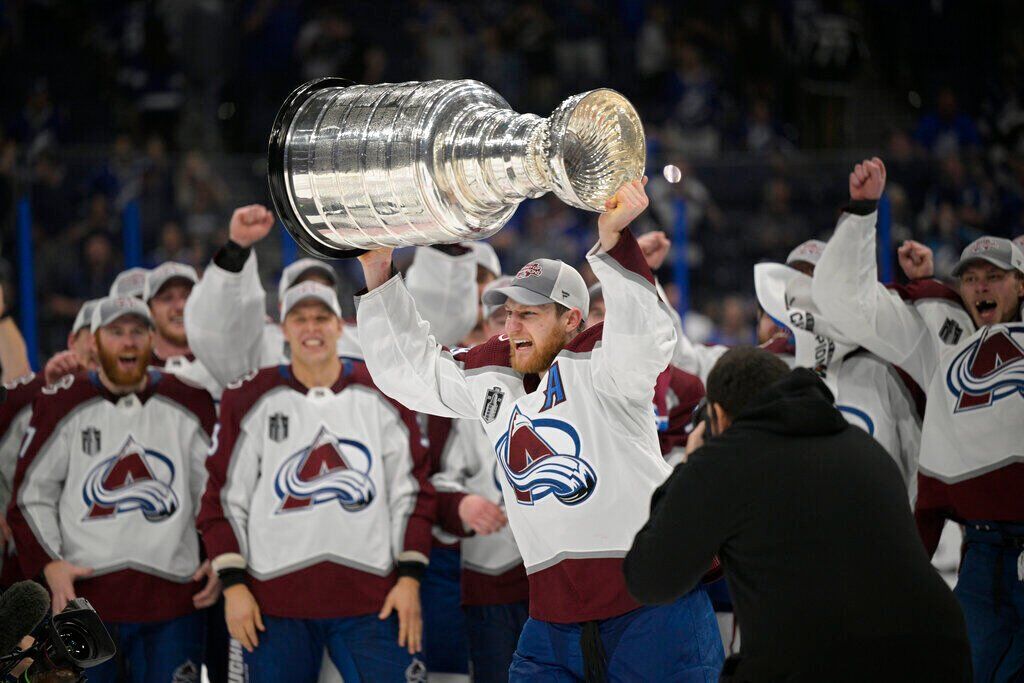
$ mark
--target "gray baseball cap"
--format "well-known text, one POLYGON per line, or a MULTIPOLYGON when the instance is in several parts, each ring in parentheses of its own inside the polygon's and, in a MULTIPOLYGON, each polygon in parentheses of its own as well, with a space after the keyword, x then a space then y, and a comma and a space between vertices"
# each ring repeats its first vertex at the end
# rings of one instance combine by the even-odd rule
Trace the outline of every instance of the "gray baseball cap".
POLYGON ((578 271, 561 261, 549 259, 537 259, 529 263, 518 272, 510 285, 489 290, 483 294, 482 301, 484 305, 502 305, 509 299, 524 305, 542 305, 550 303, 557 303, 567 307, 578 309, 585 320, 589 310, 589 293, 585 282, 578 271))
POLYGON ((84 302, 80 308, 72 325, 71 334, 73 336, 83 329, 91 328, 93 311, 97 303, 103 299, 92 299, 84 302))
POLYGON ((115 279, 112 284, 108 296, 115 297, 131 296, 142 299, 144 293, 146 280, 149 273, 149 269, 138 267, 133 267, 121 272, 115 279))
POLYGON ((1016 270, 1024 272, 1024 251, 1008 239, 988 236, 984 236, 975 240, 964 249, 958 262, 952 272, 952 276, 960 276, 965 269, 974 261, 984 261, 1004 270, 1016 270))
MULTIPOLYGON (((504 274, 488 284, 483 291, 482 298, 486 296, 487 292, 512 285, 513 277, 504 274)), ((504 300, 500 303, 496 304, 491 304, 483 303, 483 314, 486 319, 498 309, 504 305, 504 300)))
POLYGON ((316 300, 325 304, 336 316, 341 317, 340 306, 334 289, 313 281, 306 281, 287 289, 280 306, 280 321, 283 323, 289 311, 302 302, 310 300, 316 300))
POLYGON ((148 302, 170 281, 176 279, 182 279, 194 284, 198 282, 198 275, 195 269, 190 265, 174 262, 166 262, 151 270, 146 277, 143 295, 143 301, 148 302))
POLYGON ((333 267, 323 261, 311 258, 303 258, 292 263, 283 270, 280 278, 278 292, 278 300, 283 301, 287 290, 293 286, 303 275, 310 271, 316 271, 328 279, 336 287, 338 283, 338 276, 333 267))
POLYGON ((149 327, 153 327, 153 321, 148 306, 139 299, 134 297, 109 297, 98 300, 95 304, 92 312, 90 330, 94 334, 102 327, 110 324, 124 316, 134 316, 146 323, 149 327))
POLYGON ((785 261, 786 265, 790 265, 796 262, 804 262, 816 266, 819 261, 826 246, 825 242, 815 239, 805 241, 790 252, 785 261))

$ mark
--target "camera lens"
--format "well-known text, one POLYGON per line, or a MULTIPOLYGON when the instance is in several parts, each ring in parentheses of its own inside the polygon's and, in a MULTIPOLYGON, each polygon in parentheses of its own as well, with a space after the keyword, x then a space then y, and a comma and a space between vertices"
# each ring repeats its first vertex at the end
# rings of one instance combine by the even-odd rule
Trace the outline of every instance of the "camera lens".
POLYGON ((76 660, 80 661, 92 658, 95 649, 93 639, 85 628, 80 624, 73 622, 69 622, 61 625, 58 634, 69 655, 76 660))

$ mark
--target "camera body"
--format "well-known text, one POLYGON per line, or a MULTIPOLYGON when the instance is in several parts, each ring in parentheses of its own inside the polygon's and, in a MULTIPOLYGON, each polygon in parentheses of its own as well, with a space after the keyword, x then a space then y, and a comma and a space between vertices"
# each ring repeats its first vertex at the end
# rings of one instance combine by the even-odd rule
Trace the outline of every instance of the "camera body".
POLYGON ((85 598, 78 598, 69 602, 62 612, 43 622, 43 632, 37 640, 38 653, 31 671, 46 671, 58 668, 85 669, 102 663, 113 657, 116 652, 115 644, 95 610, 85 598), (46 668, 36 669, 45 664, 46 668))
POLYGON ((76 677, 72 680, 84 680, 83 670, 104 663, 116 654, 116 646, 96 611, 86 599, 79 598, 69 602, 61 613, 45 618, 33 632, 34 644, 26 650, 14 652, 0 658, 0 676, 4 675, 23 660, 30 658, 34 661, 27 673, 28 680, 49 680, 48 673, 61 672, 61 680, 67 680, 66 676, 69 672, 76 677))

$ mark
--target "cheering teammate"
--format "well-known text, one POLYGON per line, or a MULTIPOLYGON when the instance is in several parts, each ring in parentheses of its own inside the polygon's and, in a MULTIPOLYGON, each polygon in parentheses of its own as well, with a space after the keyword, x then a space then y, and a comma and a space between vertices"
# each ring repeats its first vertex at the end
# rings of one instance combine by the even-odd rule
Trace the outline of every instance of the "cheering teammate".
POLYGON ((953 272, 959 281, 959 295, 932 281, 915 282, 907 301, 877 282, 875 221, 878 201, 885 186, 885 166, 876 158, 858 164, 848 178, 851 202, 821 258, 813 283, 813 301, 843 334, 908 372, 927 392, 927 406, 923 424, 916 511, 920 531, 930 554, 935 550, 945 518, 965 525, 966 541, 956 592, 964 611, 971 644, 975 677, 980 681, 1013 681, 1024 666, 1024 641, 1020 637, 1017 607, 1024 599, 1022 577, 1024 537, 1024 466, 1019 462, 1024 442, 1024 323, 1020 320, 1024 293, 1024 253, 1006 238, 983 237, 966 246, 953 272))
POLYGON ((433 490, 426 480, 426 463, 414 416, 376 391, 362 362, 339 359, 335 350, 343 325, 335 291, 312 281, 289 288, 282 303, 282 330, 292 350, 292 364, 264 369, 227 389, 223 397, 216 449, 208 461, 210 477, 199 522, 206 548, 225 586, 226 618, 231 635, 242 643, 251 681, 317 681, 324 647, 346 681, 407 681, 421 666, 411 658, 421 643, 419 579, 427 562, 434 511, 433 490))
MULTIPOLYGON (((44 388, 36 400, 17 469, 10 521, 25 577, 43 576, 51 591, 55 614, 77 595, 89 599, 115 638, 131 681, 198 681, 203 652, 203 616, 198 610, 216 602, 220 587, 207 562, 201 565, 194 519, 206 477, 204 465, 215 420, 213 401, 204 390, 148 368, 153 323, 147 307, 136 298, 105 298, 95 305, 91 323, 100 362, 98 371, 64 376, 57 385, 44 388)), ((117 662, 113 660, 88 671, 89 681, 117 681, 117 662)))

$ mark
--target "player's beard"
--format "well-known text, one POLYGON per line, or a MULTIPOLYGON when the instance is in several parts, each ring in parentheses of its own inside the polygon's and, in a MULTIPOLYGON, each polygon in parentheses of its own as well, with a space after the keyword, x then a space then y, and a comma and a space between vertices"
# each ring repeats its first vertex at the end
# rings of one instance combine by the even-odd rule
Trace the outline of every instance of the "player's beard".
POLYGON ((147 343, 140 346, 137 355, 137 360, 132 370, 122 370, 118 362, 118 354, 107 351, 97 340, 97 352, 99 363, 108 379, 114 384, 127 387, 136 386, 141 382, 147 371, 151 356, 151 344, 147 343))
POLYGON ((510 364, 515 371, 525 374, 538 374, 544 372, 549 368, 555 357, 564 347, 567 340, 565 335, 560 335, 553 333, 541 340, 534 339, 533 353, 521 363, 516 356, 514 346, 510 343, 510 364))

